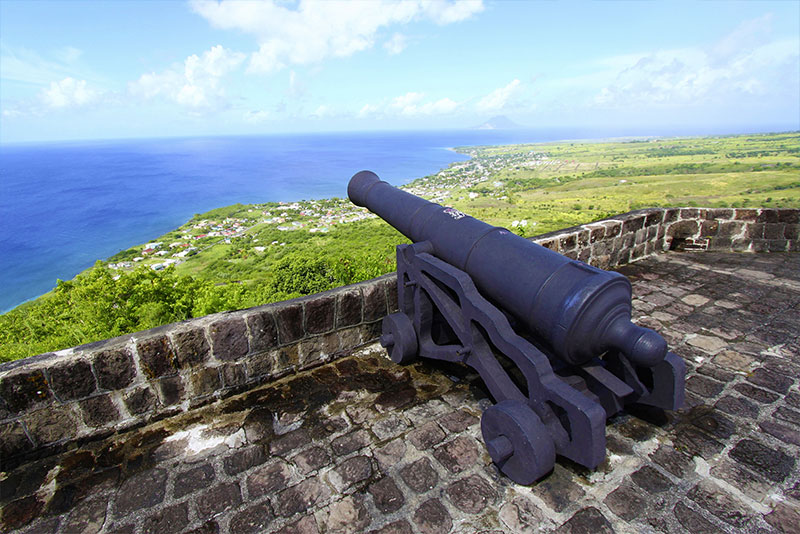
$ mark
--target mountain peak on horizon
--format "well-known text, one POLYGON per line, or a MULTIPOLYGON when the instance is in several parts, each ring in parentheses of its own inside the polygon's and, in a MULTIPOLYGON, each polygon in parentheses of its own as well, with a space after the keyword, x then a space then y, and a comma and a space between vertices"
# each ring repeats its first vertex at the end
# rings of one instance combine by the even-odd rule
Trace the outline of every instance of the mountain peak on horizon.
POLYGON ((487 130, 489 129, 493 130, 498 129, 517 129, 522 128, 522 126, 514 122, 505 115, 499 115, 491 118, 485 122, 479 125, 474 127, 474 129, 483 129, 487 130))

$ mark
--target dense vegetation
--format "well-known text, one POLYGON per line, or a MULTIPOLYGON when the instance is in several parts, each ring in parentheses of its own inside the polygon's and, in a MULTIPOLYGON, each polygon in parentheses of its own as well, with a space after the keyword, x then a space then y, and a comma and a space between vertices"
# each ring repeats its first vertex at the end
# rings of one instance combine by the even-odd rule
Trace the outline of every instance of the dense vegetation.
MULTIPOLYGON (((233 205, 197 215, 180 228, 161 236, 156 247, 137 246, 109 258, 70 281, 59 281, 54 291, 0 316, 0 362, 60 349, 220 311, 245 308, 344 285, 394 271, 394 245, 407 241, 397 231, 339 198, 290 204, 233 205), (183 249, 180 260, 164 260, 183 249)), ((540 144, 459 149, 474 158, 408 184, 413 192, 457 208, 490 223, 530 236, 649 206, 800 207, 800 133, 691 139, 640 140, 624 142, 540 144)))

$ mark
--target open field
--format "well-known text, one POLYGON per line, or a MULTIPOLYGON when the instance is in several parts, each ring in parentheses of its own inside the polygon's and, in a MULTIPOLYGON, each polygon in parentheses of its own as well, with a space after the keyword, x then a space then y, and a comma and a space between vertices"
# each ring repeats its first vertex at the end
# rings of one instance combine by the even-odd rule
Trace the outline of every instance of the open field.
MULTIPOLYGON (((0 361, 84 343, 219 311, 249 307, 375 277, 394 270, 394 246, 408 240, 375 216, 342 198, 311 201, 227 206, 199 215, 180 227, 154 240, 119 253, 40 298, 0 316, 0 361)), ((645 207, 666 206, 748 207, 800 207, 800 133, 721 137, 630 140, 602 142, 571 142, 457 149, 473 157, 438 173, 412 181, 403 188, 427 199, 454 207, 494 225, 506 227, 523 236, 532 236, 645 207)))

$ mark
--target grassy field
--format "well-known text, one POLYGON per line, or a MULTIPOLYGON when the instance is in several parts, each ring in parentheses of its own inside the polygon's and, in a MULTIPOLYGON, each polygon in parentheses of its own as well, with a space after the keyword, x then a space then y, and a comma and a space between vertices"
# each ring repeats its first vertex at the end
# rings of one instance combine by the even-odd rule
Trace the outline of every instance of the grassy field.
MULTIPOLYGON (((394 246, 408 241, 382 220, 342 198, 311 201, 226 206, 196 216, 189 222, 149 243, 122 251, 40 298, 0 316, 0 361, 54 350, 219 311, 249 307, 374 277, 395 270, 394 246)), ((420 178, 402 187, 410 192, 467 213, 494 225, 506 227, 524 236, 533 236, 645 207, 668 206, 741 207, 800 207, 800 133, 720 137, 620 140, 604 142, 570 142, 457 149, 471 157, 436 174, 420 178)))

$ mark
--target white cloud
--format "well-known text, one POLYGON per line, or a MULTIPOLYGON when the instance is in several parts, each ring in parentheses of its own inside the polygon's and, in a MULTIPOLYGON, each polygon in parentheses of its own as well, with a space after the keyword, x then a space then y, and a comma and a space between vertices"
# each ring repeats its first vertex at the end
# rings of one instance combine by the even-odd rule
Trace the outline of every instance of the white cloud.
POLYGON ((253 124, 263 123, 271 118, 271 114, 267 111, 263 110, 252 110, 244 113, 243 120, 246 122, 253 124))
POLYGON ((663 50, 645 54, 605 59, 603 65, 612 67, 604 73, 605 80, 593 99, 595 104, 612 107, 627 107, 633 105, 690 105, 719 103, 735 95, 748 97, 764 97, 770 94, 797 95, 800 90, 798 68, 800 57, 800 43, 799 39, 769 40, 769 15, 743 23, 729 34, 710 46, 671 50, 663 50))
POLYGON ((423 102, 424 94, 417 92, 410 92, 393 99, 390 104, 390 108, 401 115, 408 116, 439 115, 451 113, 457 109, 459 105, 458 103, 449 98, 444 98, 434 101, 423 102))
POLYGON ((43 90, 40 94, 40 100, 46 107, 53 108, 59 108, 78 107, 86 105, 98 99, 101 93, 88 87, 86 80, 77 80, 71 77, 67 77, 58 82, 51 82, 48 88, 43 90))
POLYGON ((133 95, 148 98, 163 96, 179 104, 194 109, 209 108, 219 106, 224 96, 221 80, 225 75, 234 70, 245 60, 245 54, 228 50, 218 44, 201 55, 191 55, 184 62, 182 68, 169 69, 161 73, 146 73, 128 87, 133 95))
POLYGON ((407 39, 404 35, 399 33, 395 33, 389 40, 384 43, 384 47, 390 54, 395 55, 401 52, 406 48, 407 44, 407 39))
POLYGON ((380 107, 376 105, 372 104, 364 104, 357 114, 357 118, 365 118, 373 116, 378 115, 380 111, 380 107))
POLYGON ((521 83, 519 79, 515 79, 508 84, 493 91, 479 100, 476 105, 477 110, 481 112, 497 112, 516 103, 515 99, 519 94, 521 90, 521 83))
POLYGON ((191 5, 194 10, 217 28, 238 30, 255 36, 260 47, 250 58, 249 71, 267 73, 290 66, 314 63, 330 57, 345 57, 372 47, 380 30, 395 24, 406 24, 414 20, 427 19, 442 25, 464 20, 483 10, 482 0, 396 0, 302 0, 291 7, 275 0, 249 1, 225 0, 192 0, 191 5))

